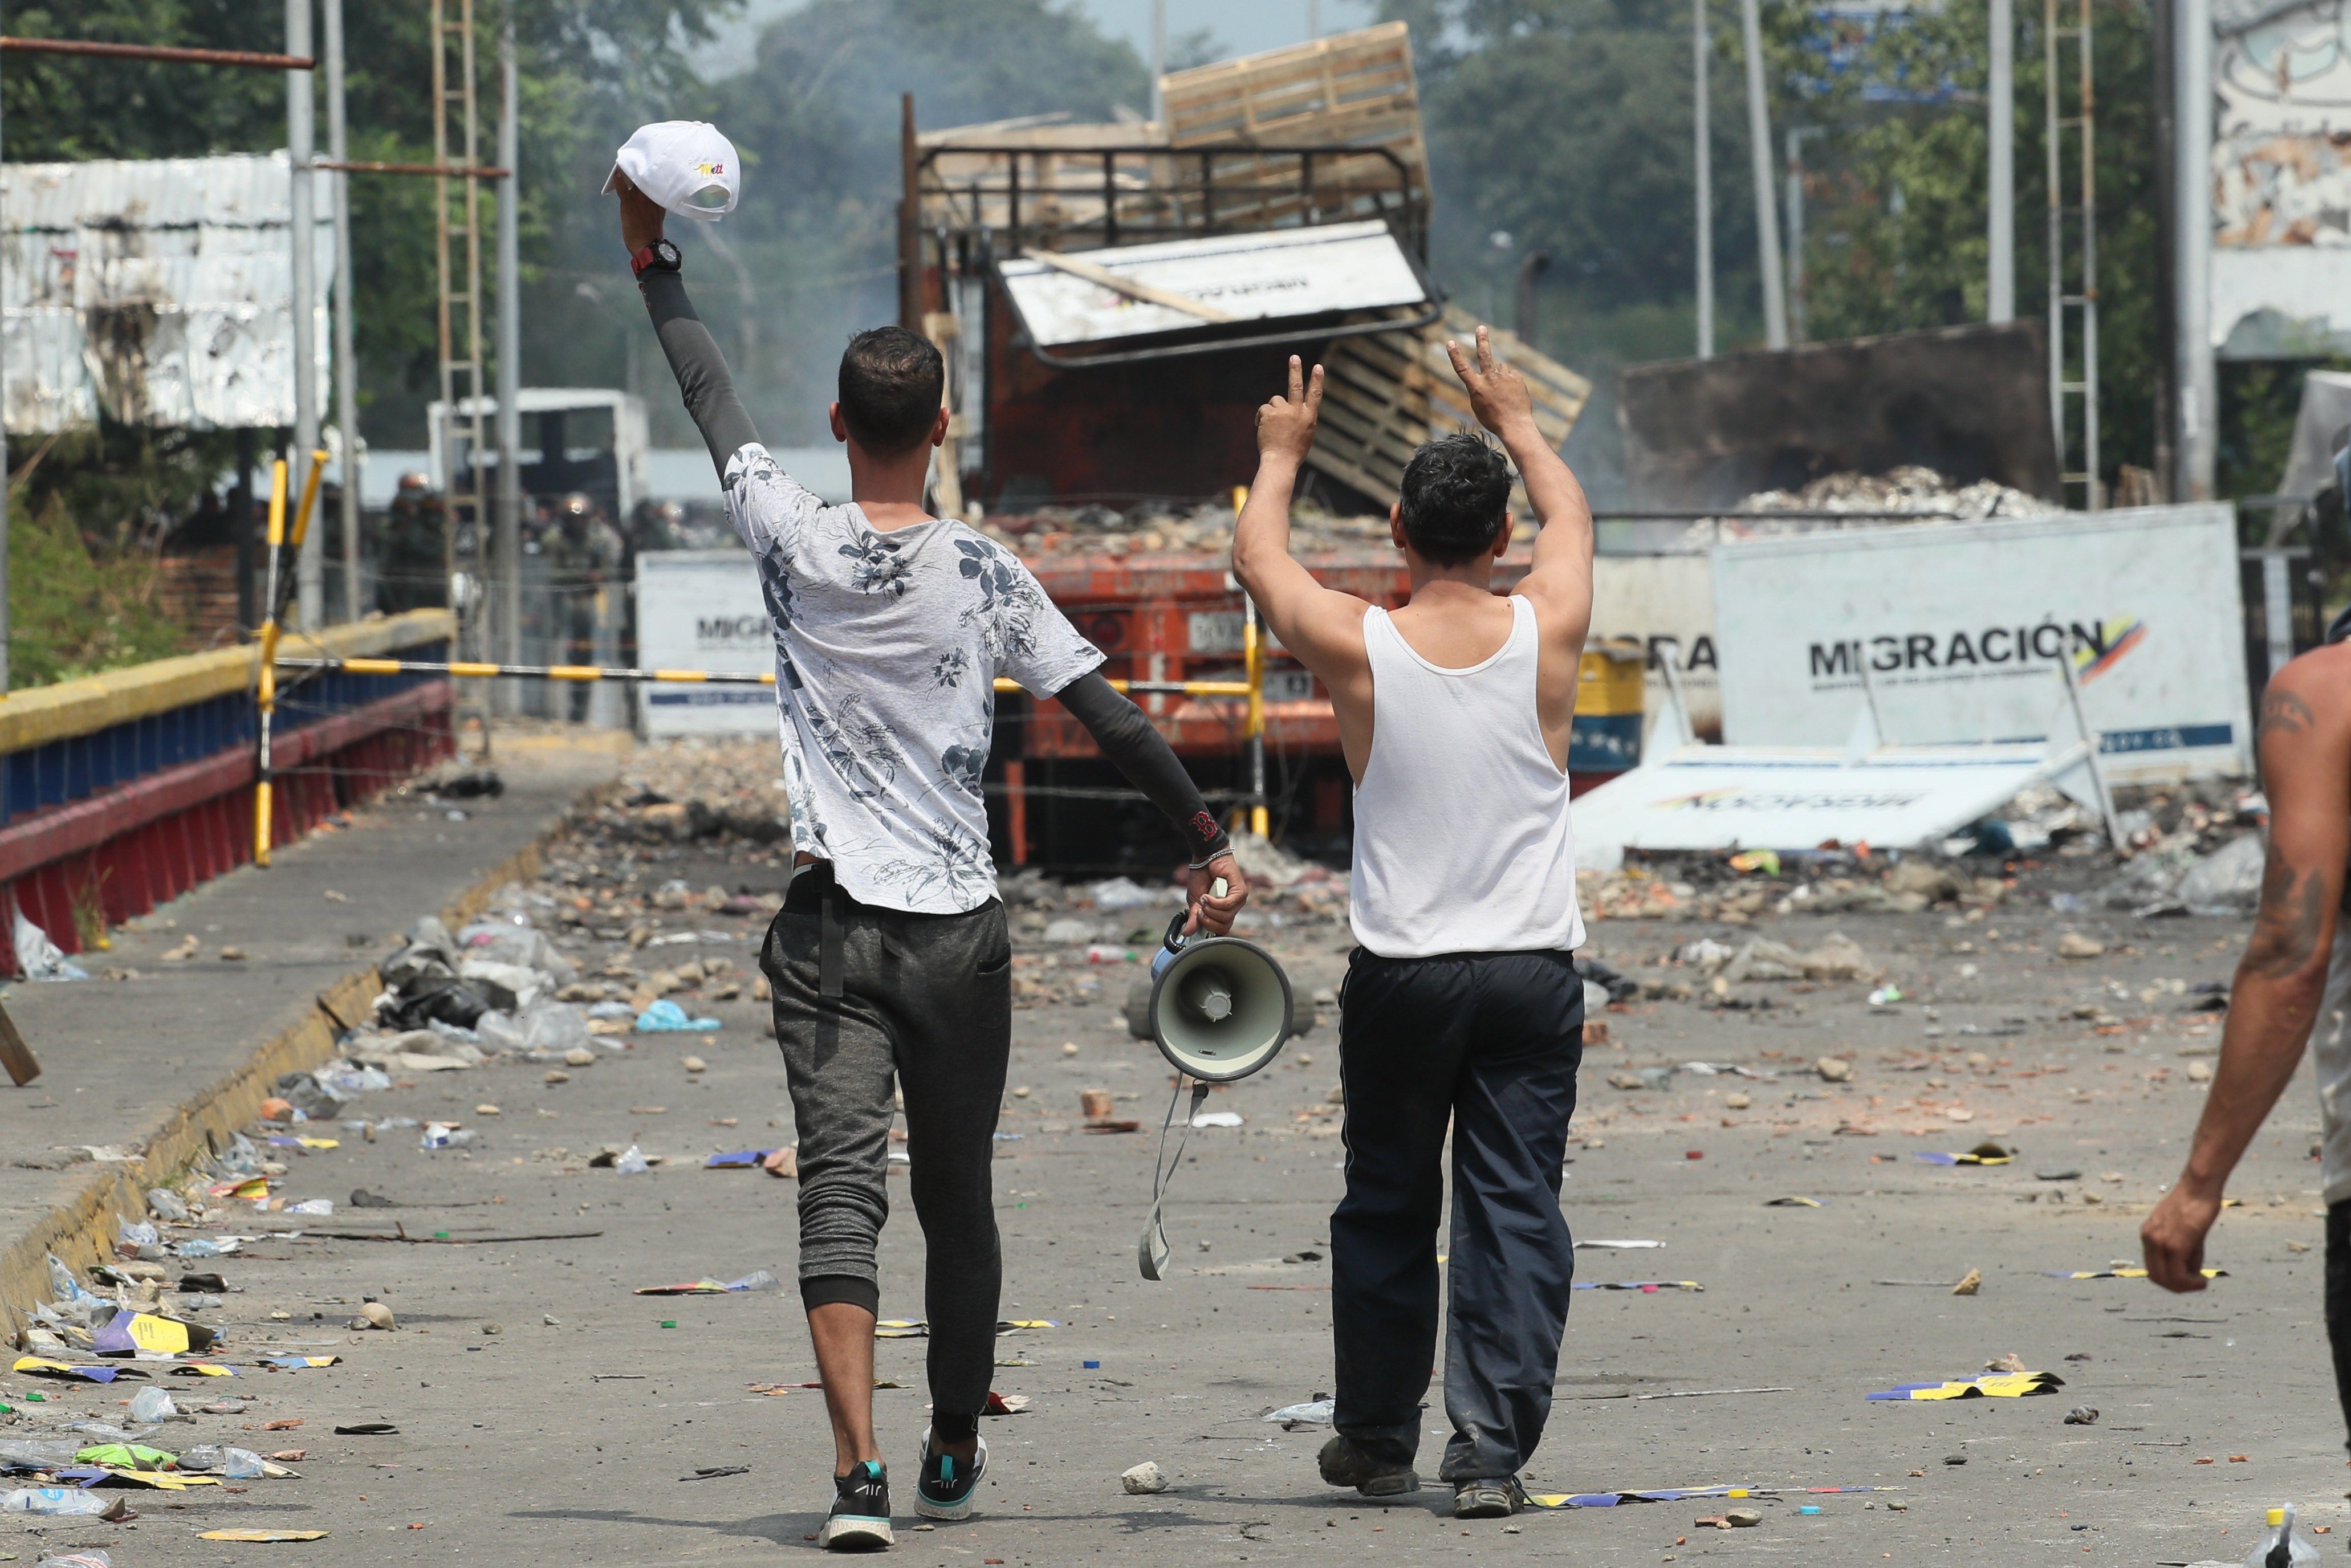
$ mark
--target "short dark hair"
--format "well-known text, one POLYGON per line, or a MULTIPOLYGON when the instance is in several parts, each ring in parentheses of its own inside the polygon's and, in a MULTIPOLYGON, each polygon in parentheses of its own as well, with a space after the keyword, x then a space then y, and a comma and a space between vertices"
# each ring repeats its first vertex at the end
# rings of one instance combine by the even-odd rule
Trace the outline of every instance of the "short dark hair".
POLYGON ((1400 517, 1406 538, 1418 555, 1440 566, 1460 565, 1490 549, 1506 521, 1512 481, 1510 469, 1501 455, 1475 434, 1457 432, 1422 444, 1405 468, 1400 486, 1400 517))
POLYGON ((914 448, 927 437, 942 404, 946 368, 939 351, 926 338, 896 325, 866 329, 852 338, 840 364, 837 393, 844 424, 853 441, 874 456, 893 457, 914 448))

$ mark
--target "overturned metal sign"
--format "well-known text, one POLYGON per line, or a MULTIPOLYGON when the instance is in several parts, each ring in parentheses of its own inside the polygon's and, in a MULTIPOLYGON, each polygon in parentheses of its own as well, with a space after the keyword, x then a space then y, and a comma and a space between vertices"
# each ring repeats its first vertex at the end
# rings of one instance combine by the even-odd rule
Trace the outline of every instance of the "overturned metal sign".
POLYGON ((1004 286, 1035 342, 1049 349, 1218 325, 1421 305, 1429 298, 1426 285, 1384 221, 1365 222, 1123 246, 1067 256, 1043 252, 1001 264, 1004 286))
MULTIPOLYGON (((94 423, 99 411, 119 423, 172 428, 240 428, 290 424, 294 416, 289 168, 286 153, 208 158, 6 165, 0 180, 0 403, 11 434, 37 434, 94 423)), ((329 367, 324 294, 314 305, 317 383, 324 401, 329 367)), ((317 277, 333 276, 332 218, 321 215, 314 231, 317 277)))

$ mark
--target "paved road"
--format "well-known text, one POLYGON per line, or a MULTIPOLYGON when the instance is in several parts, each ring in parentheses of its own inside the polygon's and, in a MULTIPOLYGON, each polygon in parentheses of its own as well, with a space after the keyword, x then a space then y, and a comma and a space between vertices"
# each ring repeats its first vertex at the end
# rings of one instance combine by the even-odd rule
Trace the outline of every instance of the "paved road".
MULTIPOLYGON (((2305 1080, 2256 1151, 2214 1252, 2231 1276, 2199 1299, 2161 1297, 2142 1281, 2049 1278, 2134 1255, 2137 1218, 2174 1170, 2200 1091, 2187 1075, 2218 1031, 2167 983, 2226 977, 2240 934, 2220 921, 2079 921, 2125 952, 2061 962, 2050 915, 2009 906, 1970 924, 1953 915, 1765 920, 1751 928, 1604 922, 1594 945, 1637 978, 1689 978, 1647 961, 1697 936, 1772 936, 1804 949, 1840 927, 1887 967, 1910 1000, 1873 1012, 1859 984, 1742 984, 1730 1009, 1659 999, 1609 1015, 1616 1043, 1591 1051, 1562 1202, 1580 1238, 1662 1240, 1661 1249, 1580 1253, 1581 1280, 1695 1280, 1704 1291, 1577 1294, 1550 1437, 1529 1475, 1538 1492, 1718 1484, 1900 1490, 1762 1501, 1763 1525, 1732 1533, 1693 1527, 1720 1504, 1656 1503, 1457 1525, 1444 1490, 1383 1506, 1322 1488, 1311 1468, 1322 1430, 1283 1431, 1260 1415, 1329 1388, 1327 1218, 1340 1187, 1329 1027, 1293 1043, 1277 1067, 1216 1097, 1246 1124, 1196 1133, 1168 1220, 1179 1271, 1155 1286, 1134 1274, 1154 1139, 1083 1133, 1077 1092, 1102 1086, 1155 1127, 1167 1075, 1115 1017, 1122 976, 1024 940, 1024 973, 1060 998, 1022 1011, 996 1174, 1012 1316, 1057 1324, 1002 1338, 998 1388, 1032 1405, 986 1425, 992 1467, 975 1521, 927 1530, 904 1517, 898 1557, 919 1563, 1196 1563, 1760 1560, 1809 1563, 2241 1561, 2264 1505, 2296 1499, 2309 1521, 2346 1531, 2341 1437, 2320 1328, 2313 1092, 2305 1080), (2053 1396, 1944 1404, 1868 1404, 1869 1390, 1973 1372, 2006 1352, 2067 1381, 2053 1396), (1775 1076, 1675 1074, 1664 1090, 1609 1088, 1610 1073, 1700 1060, 1775 1076), (1939 1169, 1913 1158, 1992 1136, 2022 1151, 2006 1167, 1939 1169), (1152 1458, 1175 1479, 1162 1496, 1124 1496, 1118 1472, 1152 1458), (1831 1050, 1857 1064, 1842 1086, 1806 1070, 1831 1050), (1885 1281, 1948 1281, 1980 1269, 1980 1295, 1885 1281), (2062 1424, 2074 1404, 2102 1410, 2095 1427, 2062 1424), (2100 1000, 2120 1026, 2071 1016, 2100 1000)), ((386 1195, 398 1207, 341 1211, 318 1228, 447 1236, 456 1246, 286 1237, 226 1262, 234 1344, 340 1354, 336 1367, 207 1382, 255 1396, 248 1414, 203 1416, 181 1433, 307 1451, 301 1479, 144 1502, 135 1525, 50 1522, 42 1542, 110 1542, 121 1568, 240 1563, 751 1564, 812 1554, 831 1456, 816 1391, 755 1392, 815 1376, 790 1293, 648 1299, 634 1287, 794 1269, 793 1184, 698 1167, 704 1155, 792 1141, 783 1076, 758 1003, 707 1000, 711 1036, 649 1037, 559 1083, 524 1063, 423 1076, 354 1107, 372 1119, 458 1117, 482 1134, 474 1151, 423 1153, 412 1128, 288 1159, 287 1196, 386 1195), (329 1530, 322 1543, 269 1548, 204 1543, 194 1532, 228 1524, 329 1530), (587 1166, 599 1149, 632 1144, 674 1160, 639 1176, 587 1166), (343 1327, 369 1295, 400 1314, 391 1334, 343 1327), (338 1437, 334 1425, 379 1419, 397 1435, 338 1437)), ((629 885, 773 889, 783 874, 769 852, 707 844, 642 853, 629 885)), ((879 1419, 904 1486, 925 1416, 921 1341, 881 1343, 879 1419)), ((731 938, 611 952, 643 970, 696 953, 750 967, 758 920, 664 911, 661 932, 726 929, 731 938)), ((1297 918, 1267 936, 1307 990, 1338 975, 1341 929, 1297 918)), ((918 1318, 919 1239, 903 1206, 884 1241, 884 1312, 918 1318)), ((61 1393, 42 1413, 115 1411, 117 1395, 61 1393)), ((579 890, 620 868, 600 849, 579 890)))

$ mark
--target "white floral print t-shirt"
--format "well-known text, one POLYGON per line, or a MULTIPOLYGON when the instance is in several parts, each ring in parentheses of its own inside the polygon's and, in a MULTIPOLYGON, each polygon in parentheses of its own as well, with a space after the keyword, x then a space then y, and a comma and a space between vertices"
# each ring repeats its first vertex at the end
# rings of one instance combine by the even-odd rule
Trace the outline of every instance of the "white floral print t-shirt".
POLYGON ((1080 635, 1016 556, 959 521, 940 518, 885 533, 872 528, 857 505, 828 506, 784 473, 761 444, 738 449, 726 465, 726 507, 758 570, 774 634, 782 753, 793 847, 831 862, 838 883, 861 903, 916 913, 960 913, 982 906, 996 894, 981 778, 991 747, 995 678, 1008 675, 1035 695, 1051 696, 1101 664, 1104 656, 1080 635))

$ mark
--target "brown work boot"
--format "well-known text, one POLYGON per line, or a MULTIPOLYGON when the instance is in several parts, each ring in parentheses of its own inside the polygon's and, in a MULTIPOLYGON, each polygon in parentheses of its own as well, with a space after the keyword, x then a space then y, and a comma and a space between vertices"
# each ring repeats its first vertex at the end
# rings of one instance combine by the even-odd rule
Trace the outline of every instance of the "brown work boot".
POLYGON ((1323 1445, 1317 1458, 1321 1478, 1334 1487, 1352 1487, 1366 1497, 1390 1497, 1416 1491, 1420 1479, 1411 1466, 1379 1460, 1365 1453, 1353 1440, 1343 1435, 1335 1435, 1323 1445))

